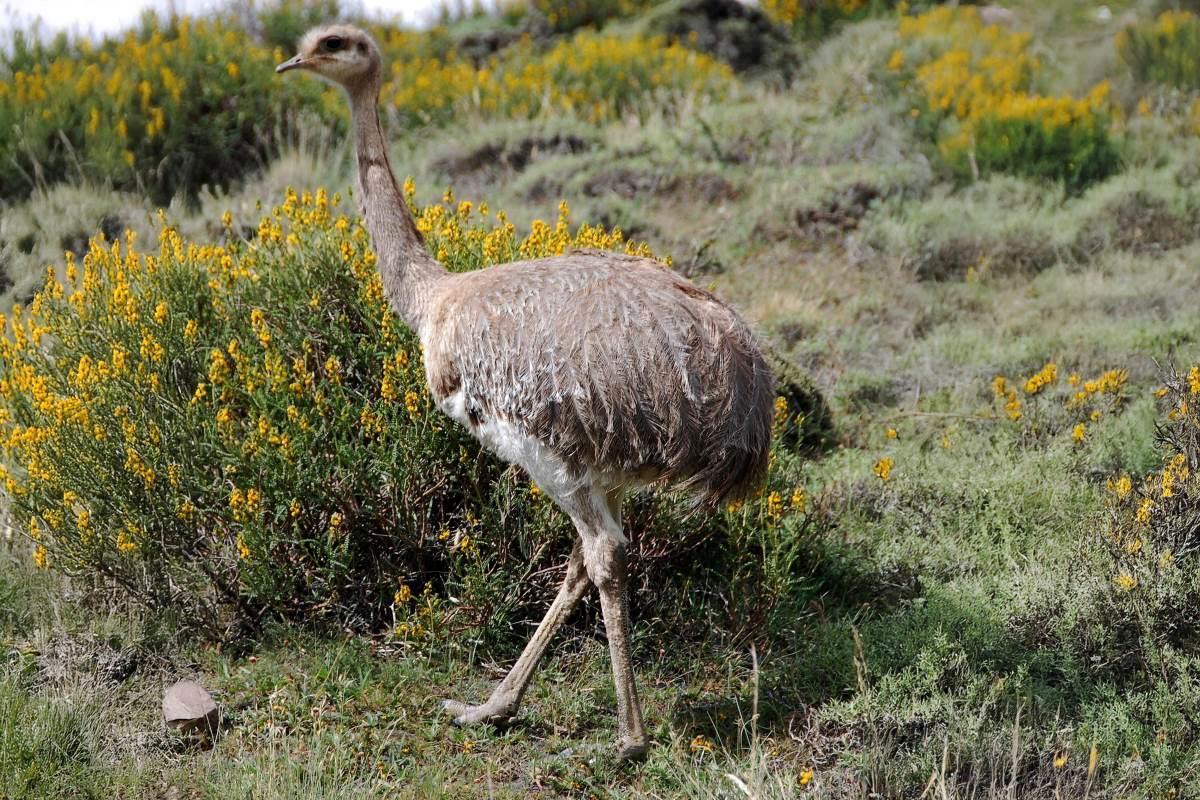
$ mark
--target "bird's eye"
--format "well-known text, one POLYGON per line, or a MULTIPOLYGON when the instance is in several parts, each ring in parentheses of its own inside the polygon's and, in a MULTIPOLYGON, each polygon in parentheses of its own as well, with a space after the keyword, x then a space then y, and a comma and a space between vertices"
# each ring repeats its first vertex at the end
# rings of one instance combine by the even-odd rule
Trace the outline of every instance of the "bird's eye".
POLYGON ((335 52, 341 49, 343 45, 343 38, 336 36, 327 37, 323 42, 324 48, 329 52, 335 52))

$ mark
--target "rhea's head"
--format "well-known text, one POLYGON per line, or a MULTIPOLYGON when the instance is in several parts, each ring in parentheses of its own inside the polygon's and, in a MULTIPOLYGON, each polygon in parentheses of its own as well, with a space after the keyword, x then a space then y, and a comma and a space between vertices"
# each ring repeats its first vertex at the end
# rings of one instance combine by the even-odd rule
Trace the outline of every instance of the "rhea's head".
POLYGON ((294 69, 309 70, 351 91, 377 84, 381 69, 381 56, 378 46, 367 33, 353 26, 337 24, 318 27, 311 30, 300 40, 297 55, 275 67, 279 74, 294 69))

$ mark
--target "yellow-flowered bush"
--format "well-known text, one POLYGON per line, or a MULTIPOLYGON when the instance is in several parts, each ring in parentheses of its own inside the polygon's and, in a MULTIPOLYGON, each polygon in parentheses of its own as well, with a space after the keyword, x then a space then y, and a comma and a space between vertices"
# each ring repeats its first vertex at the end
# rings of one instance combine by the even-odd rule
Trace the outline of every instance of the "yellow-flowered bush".
POLYGON ((1142 82, 1153 82, 1193 90, 1200 89, 1200 19, 1190 12, 1169 10, 1163 13, 1154 21, 1126 27, 1117 35, 1116 44, 1118 53, 1131 70, 1135 78, 1142 82))
POLYGON ((1096 425, 1106 418, 1122 411, 1127 397, 1126 391, 1127 371, 1119 369, 1107 370, 1090 379, 1074 371, 1063 377, 1056 362, 1047 362, 1042 368, 1022 379, 1010 380, 1004 375, 996 375, 992 382, 992 396, 997 415, 1019 426, 1027 437, 1044 439, 1066 434, 1077 444, 1085 442, 1096 425))
POLYGON ((959 175, 972 178, 999 172, 1062 180, 1072 192, 1110 175, 1120 167, 1119 153, 1109 133, 1108 84, 1103 82, 1082 98, 1042 95, 1033 88, 1041 65, 1029 49, 1029 34, 1009 31, 998 25, 984 25, 976 8, 945 6, 914 16, 901 16, 900 31, 903 47, 893 53, 886 66, 912 98, 911 113, 922 132, 935 141, 942 160, 959 175))
MULTIPOLYGON (((94 45, 88 39, 60 37, 50 44, 22 35, 15 37, 12 52, 0 56, 0 176, 0 196, 12 198, 63 179, 86 177, 149 193, 155 202, 166 203, 177 193, 194 194, 203 185, 222 185, 265 163, 278 150, 280 136, 299 123, 333 128, 333 136, 345 127, 345 104, 334 89, 312 80, 281 79, 273 70, 291 49, 259 47, 240 25, 225 20, 195 21, 185 17, 162 21, 152 18, 139 29, 94 45)), ((671 109, 680 97, 723 94, 734 81, 728 66, 660 37, 623 38, 583 32, 541 53, 529 40, 509 48, 481 65, 454 53, 442 28, 420 33, 377 26, 374 30, 392 70, 381 94, 385 107, 402 128, 448 123, 461 116, 521 118, 568 113, 596 123, 627 114, 671 109)))
POLYGON ((542 15, 554 31, 567 32, 584 27, 600 27, 611 20, 635 15, 648 9, 661 0, 532 0, 531 6, 542 15))
POLYGON ((734 79, 730 67, 708 56, 658 36, 625 38, 583 31, 540 54, 529 41, 516 45, 481 66, 454 54, 392 60, 390 77, 380 97, 385 107, 405 125, 442 124, 463 114, 510 118, 527 118, 550 114, 572 113, 592 122, 602 122, 630 113, 644 114, 652 110, 671 110, 672 99, 684 96, 719 96, 729 89, 734 79))
MULTIPOLYGON (((431 586, 459 627, 493 622, 504 631, 505 609, 539 598, 527 585, 531 561, 549 569, 569 545, 568 524, 520 473, 484 454, 473 439, 435 409, 426 388, 419 342, 387 309, 367 233, 334 195, 297 193, 261 219, 253 239, 240 240, 228 214, 221 242, 187 242, 166 221, 148 249, 130 234, 117 243, 95 239, 82 262, 67 260, 62 281, 53 272, 28 308, 14 308, 0 339, 0 442, 5 464, 0 479, 15 521, 33 539, 35 564, 77 573, 97 573, 151 606, 176 609, 209 628, 262 616, 331 614, 352 622, 383 623, 400 586, 431 586)), ((707 547, 706 580, 722 580, 754 620, 788 591, 751 592, 744 587, 769 584, 760 538, 785 538, 809 524, 810 511, 795 480, 797 461, 777 453, 765 496, 701 521, 684 522, 685 506, 665 495, 643 498, 629 516, 643 574, 688 574, 675 563, 681 554, 707 547)), ((520 236, 504 215, 449 197, 413 212, 432 252, 453 271, 560 253, 572 247, 608 248, 649 255, 615 231, 569 224, 568 211, 520 236)), ((801 550, 785 547, 770 558, 800 557, 801 550)), ((778 568, 775 580, 792 580, 796 570, 778 568)))
POLYGON ((1132 622, 1137 636, 1131 644, 1140 660, 1155 664, 1165 648, 1191 645, 1200 633, 1200 476, 1200 366, 1192 366, 1184 375, 1169 368, 1164 386, 1156 393, 1164 414, 1157 428, 1157 441, 1162 467, 1142 476, 1123 474, 1110 476, 1105 485, 1111 523, 1101 538, 1108 558, 1111 599, 1116 611, 1132 622))
POLYGON ((818 36, 826 34, 838 23, 857 20, 895 5, 891 0, 763 0, 760 6, 770 19, 791 30, 805 36, 818 36))
POLYGON ((12 53, 0 49, 0 171, 0 196, 12 198, 26 194, 36 185, 81 177, 110 182, 117 187, 143 190, 158 202, 166 202, 177 192, 192 193, 203 184, 221 184, 261 165, 276 150, 275 136, 298 111, 323 109, 322 89, 313 82, 280 82, 272 70, 284 54, 254 45, 240 28, 217 19, 201 22, 182 17, 165 22, 152 17, 139 29, 94 45, 89 39, 60 37, 48 45, 23 35, 15 37, 12 53))

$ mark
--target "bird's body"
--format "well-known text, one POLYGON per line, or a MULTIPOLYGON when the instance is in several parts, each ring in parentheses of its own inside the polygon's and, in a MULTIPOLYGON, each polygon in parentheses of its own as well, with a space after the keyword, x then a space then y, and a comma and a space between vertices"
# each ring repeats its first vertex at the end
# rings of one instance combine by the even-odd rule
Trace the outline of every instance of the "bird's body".
POLYGON ((741 492, 762 473, 770 435, 771 378, 746 326, 728 306, 656 262, 612 252, 578 250, 561 256, 509 264, 454 276, 436 286, 421 333, 431 392, 443 411, 467 427, 500 456, 525 468, 539 485, 562 492, 587 482, 602 482, 606 490, 657 481, 692 490, 703 500, 715 501, 741 492))
POLYGON ((656 482, 689 491, 710 505, 755 487, 766 468, 772 421, 772 376, 747 326, 730 306, 653 261, 613 252, 587 250, 452 275, 430 256, 395 181, 377 112, 382 60, 377 46, 364 31, 342 25, 315 29, 302 40, 299 54, 277 69, 308 68, 346 88, 353 114, 360 200, 389 305, 421 338, 430 392, 443 411, 466 427, 500 457, 521 466, 572 520, 579 534, 558 595, 514 667, 483 705, 446 702, 459 724, 505 721, 513 717, 550 638, 591 584, 599 589, 617 690, 621 757, 641 756, 648 745, 633 678, 626 597, 626 542, 621 523, 621 499, 627 487, 656 482))

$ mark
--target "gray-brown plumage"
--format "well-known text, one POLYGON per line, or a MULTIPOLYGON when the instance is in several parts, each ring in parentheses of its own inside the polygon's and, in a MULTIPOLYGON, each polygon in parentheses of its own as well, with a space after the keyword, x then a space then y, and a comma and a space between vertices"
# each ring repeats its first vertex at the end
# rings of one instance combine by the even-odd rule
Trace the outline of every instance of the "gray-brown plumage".
POLYGON ((625 538, 620 522, 623 491, 632 486, 659 482, 691 492, 705 505, 747 493, 758 484, 767 464, 772 412, 772 376, 747 326, 728 305, 651 260, 588 249, 461 274, 448 274, 426 250, 391 171, 377 109, 382 64, 377 46, 365 33, 348 25, 318 28, 304 37, 298 55, 277 68, 311 70, 345 87, 353 112, 360 200, 390 306, 421 338, 430 390, 442 410, 465 425, 499 456, 522 466, 574 522, 579 534, 560 592, 513 669, 483 705, 446 702, 459 724, 512 719, 549 639, 591 583, 599 588, 617 689, 621 757, 641 756, 648 747, 632 673, 626 602, 625 538))

